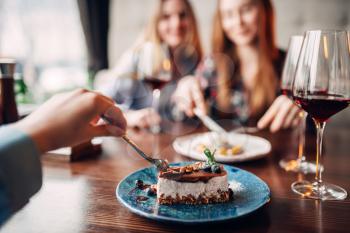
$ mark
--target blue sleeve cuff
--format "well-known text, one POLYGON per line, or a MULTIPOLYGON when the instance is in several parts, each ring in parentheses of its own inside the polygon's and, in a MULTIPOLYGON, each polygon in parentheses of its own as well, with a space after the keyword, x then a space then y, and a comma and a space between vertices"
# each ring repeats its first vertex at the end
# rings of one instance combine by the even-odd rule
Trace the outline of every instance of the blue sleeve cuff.
POLYGON ((8 197, 11 212, 19 209, 29 201, 30 197, 34 195, 41 187, 42 183, 42 171, 40 159, 40 154, 35 144, 29 136, 22 132, 9 126, 0 128, 0 186, 2 186, 8 197))

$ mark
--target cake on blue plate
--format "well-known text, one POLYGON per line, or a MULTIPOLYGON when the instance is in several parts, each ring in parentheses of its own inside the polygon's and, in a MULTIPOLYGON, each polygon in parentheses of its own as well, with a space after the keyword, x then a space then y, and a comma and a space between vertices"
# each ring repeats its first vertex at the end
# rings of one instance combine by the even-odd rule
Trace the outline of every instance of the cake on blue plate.
POLYGON ((214 159, 214 153, 205 148, 204 153, 207 157, 207 162, 196 162, 185 166, 173 167, 168 168, 166 171, 161 171, 158 173, 157 192, 157 200, 159 204, 198 204, 221 203, 229 201, 232 196, 232 192, 229 188, 227 173, 222 165, 217 164, 214 159))

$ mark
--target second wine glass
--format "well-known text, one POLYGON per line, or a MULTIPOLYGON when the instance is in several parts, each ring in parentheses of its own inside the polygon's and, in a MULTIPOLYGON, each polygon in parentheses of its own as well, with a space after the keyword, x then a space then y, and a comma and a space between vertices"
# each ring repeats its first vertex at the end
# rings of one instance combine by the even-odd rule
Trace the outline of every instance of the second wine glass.
MULTIPOLYGON (((302 110, 299 114, 300 120, 300 124, 298 128, 298 155, 297 159, 284 159, 280 160, 279 164, 285 171, 300 172, 305 174, 310 173, 316 173, 316 167, 315 163, 307 162, 305 156, 304 152, 305 140, 305 130, 307 113, 302 110)), ((281 89, 283 94, 292 99, 292 88, 297 64, 303 41, 303 36, 299 35, 295 35, 290 38, 286 60, 283 69, 281 84, 281 89)))

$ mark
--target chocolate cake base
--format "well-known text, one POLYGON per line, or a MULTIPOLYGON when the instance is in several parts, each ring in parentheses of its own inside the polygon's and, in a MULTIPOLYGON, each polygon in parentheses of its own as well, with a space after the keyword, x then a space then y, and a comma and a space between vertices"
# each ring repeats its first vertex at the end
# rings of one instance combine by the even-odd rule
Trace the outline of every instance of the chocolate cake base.
POLYGON ((230 198, 229 191, 224 191, 218 190, 218 191, 217 195, 210 196, 208 197, 205 195, 201 195, 197 198, 191 195, 184 196, 180 197, 179 195, 176 195, 176 199, 170 196, 165 197, 164 194, 162 195, 157 199, 159 204, 165 204, 169 205, 176 204, 191 204, 193 205, 200 204, 221 203, 229 201, 230 198))

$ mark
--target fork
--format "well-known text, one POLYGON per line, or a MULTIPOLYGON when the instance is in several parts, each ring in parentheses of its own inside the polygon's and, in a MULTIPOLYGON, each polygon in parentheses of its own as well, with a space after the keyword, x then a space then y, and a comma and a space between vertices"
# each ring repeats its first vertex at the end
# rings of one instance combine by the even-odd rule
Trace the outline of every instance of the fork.
MULTIPOLYGON (((140 149, 138 145, 131 140, 127 135, 120 136, 139 154, 139 155, 152 164, 160 171, 166 171, 169 167, 169 165, 167 161, 162 159, 156 159, 149 156, 141 149, 140 149)), ((111 125, 114 125, 113 120, 104 115, 101 115, 101 119, 102 119, 107 123, 111 125)))
POLYGON ((166 171, 169 167, 169 165, 167 161, 162 159, 158 159, 152 158, 145 153, 128 137, 126 136, 128 135, 123 135, 122 138, 141 156, 149 162, 153 164, 159 171, 166 171))

